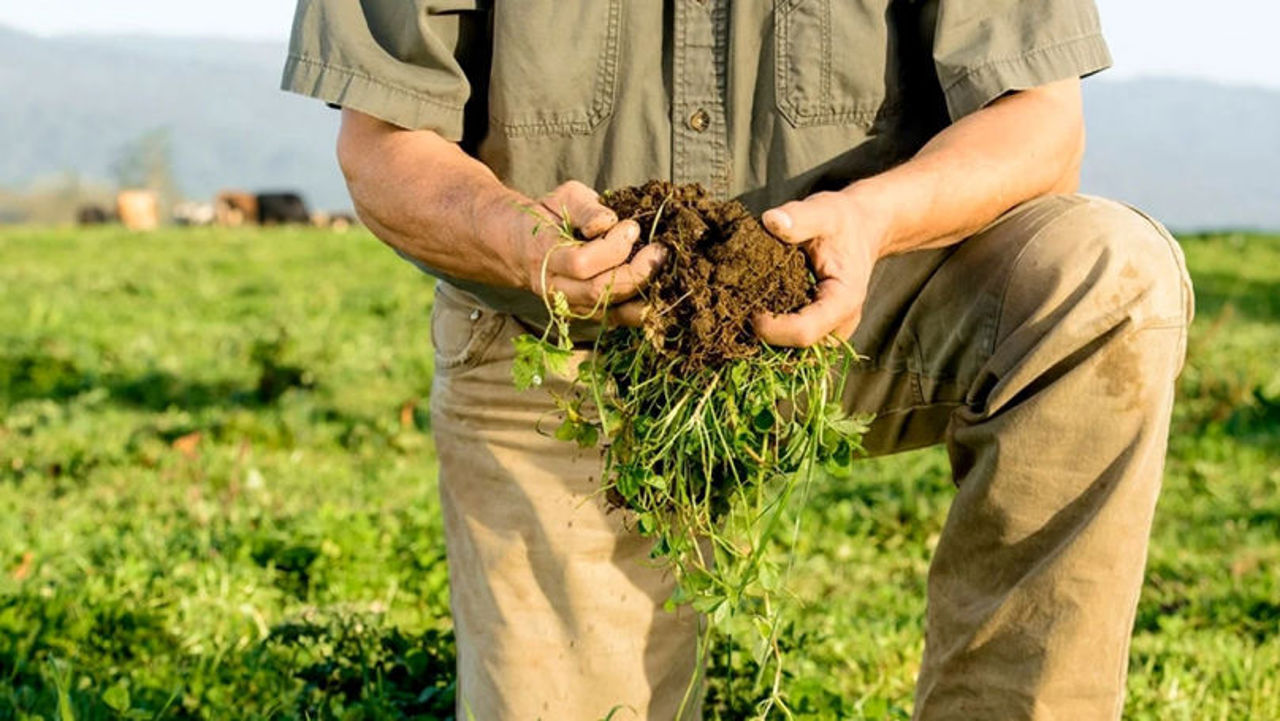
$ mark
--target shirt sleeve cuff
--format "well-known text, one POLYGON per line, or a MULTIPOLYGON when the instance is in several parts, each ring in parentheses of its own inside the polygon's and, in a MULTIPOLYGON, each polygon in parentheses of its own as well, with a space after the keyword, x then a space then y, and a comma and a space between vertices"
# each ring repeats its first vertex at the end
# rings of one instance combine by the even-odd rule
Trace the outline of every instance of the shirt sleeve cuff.
POLYGON ((1112 59, 1101 33, 1093 33, 1043 47, 1032 49, 1014 57, 994 59, 970 69, 944 89, 949 112, 953 122, 979 109, 1008 92, 1022 90, 1073 77, 1084 77, 1110 67, 1112 59))
POLYGON ((461 140, 464 124, 464 111, 463 106, 431 97, 409 89, 386 83, 356 69, 337 66, 301 55, 292 54, 288 57, 283 73, 281 89, 318 99, 327 103, 359 111, 406 129, 428 129, 436 132, 446 139, 455 142, 461 140))

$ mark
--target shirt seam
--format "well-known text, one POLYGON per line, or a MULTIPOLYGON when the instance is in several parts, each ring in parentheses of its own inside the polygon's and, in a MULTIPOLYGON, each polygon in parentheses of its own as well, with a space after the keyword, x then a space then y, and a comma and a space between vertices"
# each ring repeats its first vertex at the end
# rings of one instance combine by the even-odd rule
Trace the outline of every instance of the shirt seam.
POLYGON ((727 145, 729 115, 727 91, 729 70, 728 63, 728 11, 727 3, 716 3, 711 13, 713 36, 713 63, 716 71, 715 84, 717 115, 715 126, 714 160, 715 166, 710 174, 714 182, 719 181, 721 185, 715 189, 718 197, 727 198, 730 194, 730 151, 727 145))
POLYGON ((986 70, 999 66, 1013 64, 1049 53, 1069 45, 1077 44, 1082 41, 1096 39, 1100 40, 1104 37, 1097 31, 1090 32, 1072 37, 1044 46, 1023 51, 1017 54, 993 59, 989 59, 981 64, 967 68, 960 76, 944 86, 944 91, 948 93, 962 83, 974 76, 986 70))
POLYGON ((289 53, 288 58, 302 64, 317 68, 325 72, 334 72, 364 81, 369 84, 384 90, 402 95, 417 101, 433 105, 442 109, 453 111, 462 111, 466 104, 455 104, 396 85, 390 84, 360 70, 324 61, 294 53, 289 53))
POLYGON ((688 24, 687 15, 688 11, 683 3, 676 3, 674 22, 677 24, 678 42, 673 60, 675 78, 675 85, 673 89, 673 126, 674 146, 673 161, 674 181, 678 183, 687 182, 687 163, 685 157, 685 150, 688 140, 685 136, 685 130, 682 124, 686 120, 683 116, 689 112, 685 73, 687 62, 687 42, 688 24))

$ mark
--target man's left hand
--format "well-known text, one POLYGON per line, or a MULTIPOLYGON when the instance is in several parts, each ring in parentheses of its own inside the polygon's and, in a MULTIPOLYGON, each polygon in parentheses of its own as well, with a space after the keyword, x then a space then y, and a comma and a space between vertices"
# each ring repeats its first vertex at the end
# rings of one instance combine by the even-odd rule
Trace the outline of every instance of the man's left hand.
POLYGON ((766 212, 762 217, 766 229, 785 242, 801 246, 809 258, 818 281, 814 302, 792 314, 759 314, 754 320, 755 330, 760 338, 771 345, 805 347, 833 340, 849 340, 859 323, 873 265, 881 255, 887 233, 884 220, 862 206, 849 191, 817 193, 803 200, 790 202, 766 212))

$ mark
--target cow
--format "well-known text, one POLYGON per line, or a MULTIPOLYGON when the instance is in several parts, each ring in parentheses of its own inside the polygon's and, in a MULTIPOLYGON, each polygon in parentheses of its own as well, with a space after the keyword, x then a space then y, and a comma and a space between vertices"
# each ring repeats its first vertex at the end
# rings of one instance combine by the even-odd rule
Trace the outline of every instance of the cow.
POLYGON ((225 190, 217 194, 215 201, 215 223, 220 226, 229 227, 237 227, 250 223, 257 223, 259 214, 257 196, 246 192, 231 190, 225 190))
POLYGON ((117 196, 117 211, 120 218, 125 227, 131 230, 153 230, 159 226, 159 199, 157 193, 151 190, 132 189, 119 192, 117 196))
POLYGON ((330 215, 328 227, 338 232, 345 232, 349 229, 358 225, 359 221, 353 214, 340 212, 330 215))
POLYGON ((215 220, 217 214, 213 204, 188 201, 177 204, 173 209, 172 215, 176 224, 180 226, 206 226, 212 224, 215 220))
POLYGON ((314 227, 328 229, 341 233, 345 232, 357 224, 357 220, 352 214, 344 212, 336 212, 332 213, 324 211, 318 211, 311 214, 311 223, 314 227))
POLYGON ((299 194, 291 192, 267 192, 257 194, 258 214, 258 222, 262 225, 295 224, 311 224, 311 216, 303 199, 299 194))
POLYGON ((93 204, 81 206, 77 212, 77 223, 82 226, 99 225, 105 224, 111 221, 112 217, 109 211, 99 205, 93 204))

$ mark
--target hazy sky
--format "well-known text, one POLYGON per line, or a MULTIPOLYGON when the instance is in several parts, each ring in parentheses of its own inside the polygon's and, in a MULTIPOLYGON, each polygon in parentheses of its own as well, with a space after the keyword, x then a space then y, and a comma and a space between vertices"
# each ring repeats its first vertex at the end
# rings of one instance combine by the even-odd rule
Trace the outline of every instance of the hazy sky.
MULTIPOLYGON (((1280 44, 1273 39, 1280 25, 1280 2, 1268 0, 1097 0, 1117 66, 1106 74, 1111 77, 1158 74, 1189 76, 1280 88, 1280 44)), ((278 40, 287 36, 294 4, 293 0, 214 0, 210 2, 183 0, 8 0, 0 4, 0 22, 41 34, 77 32, 137 32, 179 35, 211 35, 278 40)))

